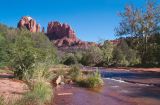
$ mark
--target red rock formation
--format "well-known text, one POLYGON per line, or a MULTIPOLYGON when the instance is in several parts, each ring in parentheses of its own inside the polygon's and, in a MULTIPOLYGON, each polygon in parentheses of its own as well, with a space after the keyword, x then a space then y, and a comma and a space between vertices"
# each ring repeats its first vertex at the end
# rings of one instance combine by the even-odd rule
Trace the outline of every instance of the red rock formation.
POLYGON ((58 47, 69 48, 67 47, 82 48, 86 48, 90 46, 96 46, 96 44, 95 43, 82 41, 77 38, 75 33, 73 29, 67 24, 62 24, 56 21, 57 22, 49 22, 48 24, 47 31, 47 35, 52 42, 58 47))
POLYGON ((66 24, 62 24, 56 21, 57 22, 49 22, 48 24, 47 31, 47 35, 49 38, 49 39, 53 41, 55 45, 59 47, 66 46, 72 46, 79 43, 80 41, 76 36, 75 32, 74 31, 70 26, 66 24))
POLYGON ((57 22, 49 22, 48 25, 47 30, 47 34, 51 40, 55 40, 64 38, 65 37, 69 38, 76 39, 76 37, 75 33, 71 28, 70 26, 66 24, 62 24, 56 21, 57 22))
POLYGON ((30 17, 28 16, 24 16, 24 18, 23 16, 19 22, 18 21, 18 26, 17 27, 21 29, 22 28, 26 28, 31 32, 40 32, 40 25, 35 23, 37 22, 36 21, 30 17))

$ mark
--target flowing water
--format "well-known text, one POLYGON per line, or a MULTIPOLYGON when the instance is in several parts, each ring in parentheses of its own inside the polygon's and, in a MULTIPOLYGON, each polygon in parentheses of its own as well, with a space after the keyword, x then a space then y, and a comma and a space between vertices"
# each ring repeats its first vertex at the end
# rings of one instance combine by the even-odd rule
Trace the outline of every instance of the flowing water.
POLYGON ((160 73, 156 72, 144 72, 126 71, 119 71, 105 70, 101 70, 101 74, 102 76, 105 80, 105 84, 109 84, 107 86, 107 88, 109 88, 115 92, 118 93, 125 98, 125 97, 131 100, 131 102, 139 103, 137 104, 140 105, 160 105, 160 73))
POLYGON ((56 89, 60 92, 67 92, 72 93, 72 95, 66 96, 58 96, 56 97, 57 101, 56 100, 56 105, 160 105, 160 73, 154 72, 145 72, 125 71, 118 71, 108 70, 101 68, 100 71, 101 74, 104 79, 104 85, 102 88, 94 89, 94 90, 65 85, 64 87, 58 88, 56 89))

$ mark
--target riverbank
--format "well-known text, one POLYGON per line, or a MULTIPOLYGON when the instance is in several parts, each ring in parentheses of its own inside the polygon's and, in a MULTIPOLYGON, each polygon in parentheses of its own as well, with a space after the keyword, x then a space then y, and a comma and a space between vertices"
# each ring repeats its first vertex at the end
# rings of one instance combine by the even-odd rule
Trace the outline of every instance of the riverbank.
POLYGON ((27 91, 29 91, 27 84, 23 81, 14 79, 13 76, 14 78, 13 74, 9 73, 0 73, 0 97, 3 97, 5 101, 10 102, 14 101, 21 98, 27 91))
POLYGON ((143 68, 139 67, 141 68, 131 67, 113 67, 109 68, 104 68, 107 70, 112 70, 125 71, 123 70, 131 71, 144 72, 160 72, 160 68, 143 68))

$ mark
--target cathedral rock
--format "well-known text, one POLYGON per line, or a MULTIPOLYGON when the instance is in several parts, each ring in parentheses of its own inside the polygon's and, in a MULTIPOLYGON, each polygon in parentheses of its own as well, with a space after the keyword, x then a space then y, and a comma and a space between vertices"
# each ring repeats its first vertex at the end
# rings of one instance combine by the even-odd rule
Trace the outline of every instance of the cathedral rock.
POLYGON ((56 22, 49 22, 48 24, 47 31, 47 35, 50 40, 58 47, 72 47, 70 46, 74 47, 72 46, 81 47, 87 47, 88 43, 83 41, 82 41, 76 37, 76 34, 72 28, 67 24, 61 24, 60 22, 54 21, 56 22))

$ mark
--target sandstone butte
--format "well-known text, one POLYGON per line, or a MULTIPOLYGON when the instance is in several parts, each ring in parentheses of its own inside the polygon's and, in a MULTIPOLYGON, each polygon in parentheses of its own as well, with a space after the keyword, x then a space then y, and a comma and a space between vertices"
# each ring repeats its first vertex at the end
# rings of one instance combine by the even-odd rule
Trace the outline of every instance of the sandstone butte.
POLYGON ((50 22, 48 23, 47 32, 46 34, 51 41, 58 47, 62 47, 64 48, 70 46, 74 47, 78 47, 87 48, 89 46, 96 45, 96 43, 90 42, 81 41, 81 40, 77 38, 75 31, 67 24, 61 24, 60 22, 54 21, 56 22, 50 22))
POLYGON ((20 21, 18 23, 17 27, 21 29, 21 28, 25 28, 29 30, 31 32, 40 32, 40 25, 36 23, 36 21, 32 18, 28 16, 23 16, 25 17, 22 17, 20 21))
MULTIPOLYGON (((54 44, 56 47, 61 48, 65 48, 63 49, 71 47, 74 48, 88 48, 90 46, 97 46, 97 44, 93 42, 91 42, 81 41, 81 40, 77 38, 75 31, 69 26, 71 25, 65 24, 61 24, 60 22, 56 21, 52 22, 49 22, 47 28, 47 32, 45 34, 54 44)), ((17 26, 19 29, 24 28, 28 29, 31 32, 40 32, 40 25, 35 23, 37 22, 32 18, 29 16, 25 16, 23 17, 22 17, 20 21, 19 21, 17 26)), ((43 27, 41 32, 43 32, 44 34, 45 30, 44 27, 43 27)))

